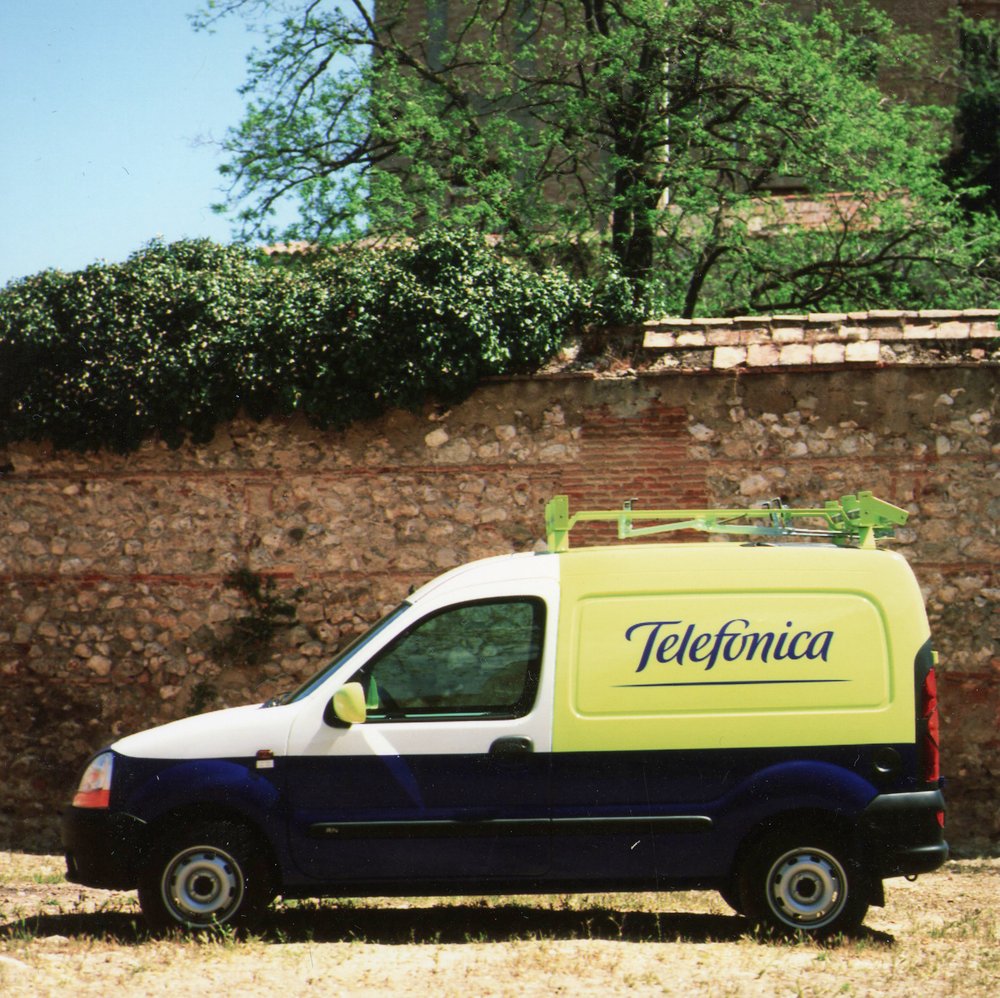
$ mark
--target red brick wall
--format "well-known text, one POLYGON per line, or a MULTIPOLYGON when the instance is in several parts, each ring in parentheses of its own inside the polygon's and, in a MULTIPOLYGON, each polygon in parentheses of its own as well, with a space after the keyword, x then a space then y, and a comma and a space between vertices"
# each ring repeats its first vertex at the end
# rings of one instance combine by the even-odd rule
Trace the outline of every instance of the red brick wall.
MULTIPOLYGON (((780 494, 806 504, 867 487, 914 513, 897 546, 913 564, 926 593, 940 664, 952 837, 968 845, 1000 841, 994 775, 1000 768, 1000 656, 997 651, 998 469, 994 430, 997 368, 987 361, 904 366, 668 370, 650 352, 636 371, 614 356, 578 373, 490 384, 450 411, 396 414, 341 434, 317 432, 298 422, 231 423, 208 445, 171 451, 152 442, 132 456, 53 454, 40 447, 12 447, 0 461, 15 466, 0 484, 0 766, 6 775, 0 810, 0 847, 56 847, 56 817, 88 752, 117 735, 210 706, 258 701, 314 672, 338 646, 406 594, 410 587, 465 559, 539 546, 544 534, 542 503, 557 492, 569 493, 574 508, 614 508, 634 497, 642 506, 748 505, 780 494), (258 665, 231 661, 218 650, 246 603, 222 582, 226 572, 241 565, 276 577, 283 593, 302 586, 296 626, 283 630, 258 665)), ((575 545, 612 537, 614 529, 595 527, 574 537, 575 545)))
POLYGON ((691 437, 688 428, 688 413, 683 407, 669 407, 654 399, 644 410, 636 413, 617 413, 608 404, 582 414, 579 464, 560 475, 561 486, 570 497, 572 507, 618 508, 625 498, 639 497, 646 507, 703 506, 707 500, 704 471, 687 459, 691 437))

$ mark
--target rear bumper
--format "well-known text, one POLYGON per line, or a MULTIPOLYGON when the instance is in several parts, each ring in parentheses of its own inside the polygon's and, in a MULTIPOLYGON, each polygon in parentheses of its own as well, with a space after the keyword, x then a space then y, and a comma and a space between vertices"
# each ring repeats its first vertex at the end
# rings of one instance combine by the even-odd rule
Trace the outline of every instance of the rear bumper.
POLYGON ((862 827, 867 848, 866 860, 880 878, 915 875, 930 872, 940 867, 948 859, 949 849, 945 840, 942 818, 945 808, 942 792, 938 790, 879 795, 869 804, 862 816, 862 827))
POLYGON ((136 887, 143 854, 145 823, 136 817, 118 812, 70 807, 63 813, 62 838, 67 864, 67 880, 89 887, 129 890, 136 887))

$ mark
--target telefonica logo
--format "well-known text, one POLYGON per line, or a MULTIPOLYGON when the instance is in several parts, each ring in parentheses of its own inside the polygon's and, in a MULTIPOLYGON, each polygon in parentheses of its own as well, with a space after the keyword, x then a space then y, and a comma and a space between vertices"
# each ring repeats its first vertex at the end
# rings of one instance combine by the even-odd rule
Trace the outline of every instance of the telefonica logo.
POLYGON ((684 664, 688 662, 702 664, 707 672, 720 662, 763 662, 801 659, 827 661, 834 634, 831 630, 813 632, 805 629, 796 630, 793 621, 786 621, 785 631, 751 631, 749 619, 735 618, 726 622, 716 631, 698 630, 695 624, 685 624, 683 620, 650 621, 633 624, 625 632, 626 641, 635 638, 644 642, 636 672, 642 672, 650 662, 684 664))

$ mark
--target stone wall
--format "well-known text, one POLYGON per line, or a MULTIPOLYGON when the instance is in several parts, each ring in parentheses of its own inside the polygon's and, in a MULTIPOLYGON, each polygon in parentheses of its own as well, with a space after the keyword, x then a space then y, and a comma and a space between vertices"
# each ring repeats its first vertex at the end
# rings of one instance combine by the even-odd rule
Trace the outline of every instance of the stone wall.
MULTIPOLYGON (((643 506, 748 505, 778 494, 804 504, 867 488, 913 512, 896 545, 912 563, 925 591, 939 652, 951 838, 970 848, 1000 842, 994 775, 1000 770, 1000 658, 997 651, 997 564, 996 314, 896 315, 657 324, 573 345, 543 375, 486 384, 461 406, 388 416, 342 433, 321 433, 296 420, 226 424, 210 444, 170 450, 152 441, 133 455, 76 455, 23 445, 0 457, 0 659, 0 765, 7 776, 0 811, 0 847, 55 848, 58 816, 88 754, 114 736, 210 707, 262 700, 310 675, 341 644, 428 577, 473 557, 538 547, 543 539, 542 505, 553 493, 568 492, 574 508, 613 507, 634 496, 643 506), (263 573, 297 608, 297 622, 278 629, 271 645, 238 649, 238 624, 253 608, 224 578, 237 567, 263 573), (872 332, 887 324, 921 349, 886 355, 872 332), (819 344, 874 341, 879 350, 828 361, 819 344), (792 342, 810 352, 781 353, 792 342)), ((609 536, 590 526, 574 545, 609 536)))

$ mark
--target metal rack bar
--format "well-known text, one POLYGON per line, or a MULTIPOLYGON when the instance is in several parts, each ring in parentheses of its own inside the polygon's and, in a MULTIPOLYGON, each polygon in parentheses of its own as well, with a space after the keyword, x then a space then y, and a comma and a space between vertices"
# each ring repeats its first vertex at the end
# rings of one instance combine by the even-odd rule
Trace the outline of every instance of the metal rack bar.
POLYGON ((568 495, 557 495, 545 506, 546 530, 550 552, 569 550, 569 533, 580 522, 613 522, 617 524, 619 540, 678 530, 695 530, 707 533, 736 534, 763 537, 804 537, 823 538, 844 546, 851 544, 864 548, 874 548, 876 538, 892 536, 896 527, 907 523, 908 512, 874 496, 871 492, 864 491, 826 502, 822 507, 793 508, 776 499, 759 508, 747 509, 635 509, 632 500, 626 501, 621 510, 585 510, 570 514, 568 495), (800 520, 818 520, 821 525, 810 527, 795 524, 800 520), (636 526, 636 522, 659 521, 645 526, 636 526), (764 523, 737 522, 762 519, 764 523))

